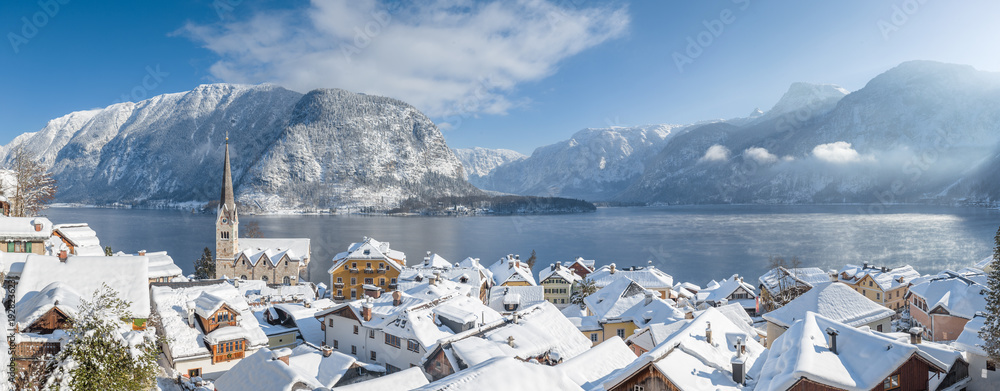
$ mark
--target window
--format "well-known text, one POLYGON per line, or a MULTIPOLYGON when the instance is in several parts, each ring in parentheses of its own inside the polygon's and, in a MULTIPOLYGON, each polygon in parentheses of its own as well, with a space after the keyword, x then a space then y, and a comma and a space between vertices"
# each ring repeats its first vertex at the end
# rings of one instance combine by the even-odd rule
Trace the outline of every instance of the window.
POLYGON ((335 349, 339 349, 339 342, 338 340, 334 340, 333 343, 333 348, 335 349))
POLYGON ((356 355, 357 354, 357 350, 355 345, 352 345, 351 348, 351 353, 352 355, 356 355))
POLYGON ((591 341, 593 342, 597 342, 598 340, 598 334, 596 333, 591 333, 590 336, 591 341))
POLYGON ((880 295, 881 297, 880 293, 876 292, 876 300, 880 300, 881 299, 880 295))
POLYGON ((374 284, 373 279, 374 278, 365 278, 364 281, 365 284, 372 285, 374 284))
POLYGON ((351 299, 356 299, 357 297, 357 291, 353 290, 351 290, 351 299))
POLYGON ((353 334, 359 334, 359 327, 358 325, 354 325, 353 328, 353 334))
POLYGON ((397 281, 397 279, 395 278, 391 278, 390 283, 392 285, 396 285, 397 281))
POLYGON ((379 286, 385 286, 385 282, 386 282, 385 278, 380 278, 379 281, 379 286))
POLYGON ((990 371, 996 371, 996 365, 995 361, 989 360, 987 360, 986 367, 987 370, 990 371))
POLYGON ((366 262, 366 267, 367 269, 371 269, 372 267, 372 263, 368 262, 367 264, 366 262))
POLYGON ((356 277, 352 277, 351 280, 351 285, 356 285, 357 283, 357 279, 356 277))
POLYGON ((889 390, 896 389, 900 387, 899 376, 897 373, 886 378, 883 383, 883 390, 889 390))
POLYGON ((616 332, 618 336, 624 339, 625 337, 625 329, 620 329, 619 327, 616 332))
POLYGON ((419 353, 419 345, 416 341, 412 340, 408 340, 407 350, 419 353))
POLYGON ((883 330, 883 328, 881 324, 878 324, 876 328, 878 332, 882 332, 883 330))
POLYGON ((331 318, 329 319, 328 320, 328 324, 331 328, 334 324, 334 322, 332 318, 331 318))
POLYGON ((633 387, 633 391, 644 391, 644 387, 640 385, 634 385, 633 387))
POLYGON ((343 283, 343 279, 342 277, 337 277, 336 282, 336 283, 341 284, 343 283))
POLYGON ((283 278, 283 284, 286 285, 290 285, 290 277, 286 276, 284 277, 283 278))
POLYGON ((380 262, 379 265, 379 269, 385 269, 385 264, 382 262, 380 262))
POLYGON ((337 289, 336 294, 336 296, 341 297, 343 297, 343 290, 341 289, 337 289))
POLYGON ((247 280, 247 276, 245 275, 241 275, 241 279, 243 280, 247 280))
POLYGON ((374 339, 375 337, 375 331, 374 329, 370 329, 369 332, 369 337, 370 339, 374 339))
POLYGON ((370 357, 371 355, 371 361, 374 362, 376 361, 376 353, 375 351, 371 351, 370 357))
POLYGON ((357 264, 356 262, 352 262, 351 267, 351 268, 355 269, 357 268, 357 264))
POLYGON ((267 276, 263 276, 261 279, 262 281, 266 283, 268 282, 268 278, 267 276))
POLYGON ((385 336, 385 344, 391 346, 398 348, 400 348, 400 346, 401 342, 399 337, 386 333, 385 336))
POLYGON ((188 370, 188 376, 189 378, 200 377, 201 375, 201 368, 194 368, 188 370))

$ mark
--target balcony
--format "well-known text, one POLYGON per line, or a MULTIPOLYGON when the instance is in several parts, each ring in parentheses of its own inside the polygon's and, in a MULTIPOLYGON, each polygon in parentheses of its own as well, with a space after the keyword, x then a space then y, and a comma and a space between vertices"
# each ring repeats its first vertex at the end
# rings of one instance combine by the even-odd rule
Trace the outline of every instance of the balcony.
POLYGON ((364 268, 364 273, 367 274, 374 274, 375 272, 374 270, 370 268, 366 268, 365 270, 364 268))
POLYGON ((333 295, 333 300, 338 301, 343 301, 345 298, 345 296, 341 295, 335 295, 334 297, 333 295))
POLYGON ((388 286, 388 290, 396 290, 397 288, 397 284, 389 284, 388 286))
POLYGON ((355 268, 350 268, 348 269, 349 273, 359 273, 359 269, 355 268))
POLYGON ((387 271, 387 269, 377 269, 377 273, 380 274, 385 274, 387 271))
POLYGON ((335 288, 342 288, 344 287, 344 283, 342 282, 337 282, 333 284, 335 288))

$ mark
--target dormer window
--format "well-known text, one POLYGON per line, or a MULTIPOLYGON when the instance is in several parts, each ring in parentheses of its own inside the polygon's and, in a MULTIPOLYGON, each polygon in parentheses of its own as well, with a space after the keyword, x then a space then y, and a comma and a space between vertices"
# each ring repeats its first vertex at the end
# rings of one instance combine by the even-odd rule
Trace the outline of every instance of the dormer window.
POLYGON ((363 252, 364 255, 370 255, 370 249, 365 249, 363 252))

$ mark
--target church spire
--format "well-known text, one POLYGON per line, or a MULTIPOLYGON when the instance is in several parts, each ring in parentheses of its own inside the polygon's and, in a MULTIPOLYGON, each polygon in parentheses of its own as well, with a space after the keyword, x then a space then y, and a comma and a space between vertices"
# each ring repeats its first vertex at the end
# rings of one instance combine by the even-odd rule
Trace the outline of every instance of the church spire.
POLYGON ((235 205, 232 181, 228 142, 228 131, 226 137, 225 155, 223 179, 223 184, 220 201, 220 207, 224 207, 231 212, 235 210, 235 205))

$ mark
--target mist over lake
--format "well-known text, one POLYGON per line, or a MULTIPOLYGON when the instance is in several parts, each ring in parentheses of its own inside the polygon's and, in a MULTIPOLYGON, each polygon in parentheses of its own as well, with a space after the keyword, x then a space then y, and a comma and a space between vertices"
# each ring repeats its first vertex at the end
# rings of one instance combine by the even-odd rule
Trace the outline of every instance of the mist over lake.
MULTIPOLYGON (((649 261, 674 276, 675 281, 690 281, 700 285, 738 273, 753 281, 766 270, 769 256, 799 257, 803 265, 837 270, 847 263, 873 263, 893 267, 909 263, 923 274, 970 265, 992 254, 992 240, 1000 221, 1000 211, 981 208, 900 205, 888 206, 882 214, 864 214, 858 206, 741 206, 599 208, 596 213, 540 216, 424 217, 325 215, 241 216, 241 229, 256 219, 267 237, 310 237, 312 242, 311 281, 329 283, 326 273, 334 255, 367 235, 390 243, 392 248, 406 252, 408 264, 419 263, 427 251, 435 252, 454 263, 471 256, 490 264, 506 253, 520 254, 525 261, 533 249, 538 255, 535 272, 551 263, 583 257, 602 265, 614 262, 620 267, 645 264, 649 261)), ((166 250, 186 274, 193 271, 192 261, 199 257, 204 246, 214 250, 214 214, 195 214, 178 210, 53 208, 44 212, 55 224, 86 222, 99 234, 102 245, 126 252, 166 250)))

